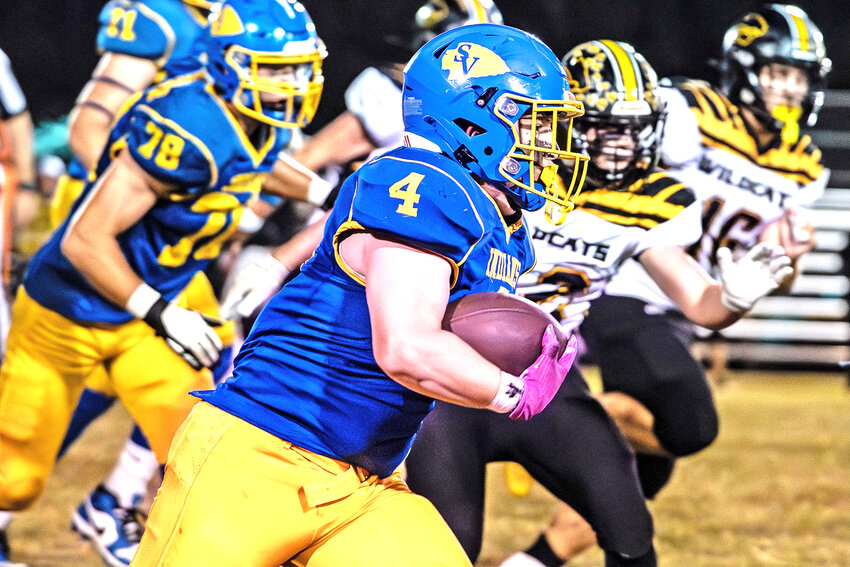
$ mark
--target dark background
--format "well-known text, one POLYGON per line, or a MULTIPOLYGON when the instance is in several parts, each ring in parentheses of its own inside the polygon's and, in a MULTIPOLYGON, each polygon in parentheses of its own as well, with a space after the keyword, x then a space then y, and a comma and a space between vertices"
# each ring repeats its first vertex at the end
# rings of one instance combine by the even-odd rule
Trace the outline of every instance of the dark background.
MULTIPOLYGON (((708 59, 719 56, 722 37, 726 29, 746 12, 759 6, 760 2, 717 0, 696 2, 641 0, 564 1, 560 0, 497 0, 506 23, 539 35, 559 57, 576 44, 590 39, 611 38, 630 42, 645 55, 661 76, 678 75, 714 79, 708 59)), ((10 57, 36 120, 56 118, 68 112, 97 61, 94 43, 101 0, 36 0, 32 1, 0 0, 0 46, 10 57)), ((425 0, 303 0, 330 52, 325 64, 326 87, 320 109, 310 131, 322 125, 343 109, 343 91, 351 80, 369 63, 400 58, 400 51, 388 49, 382 38, 405 33, 416 9, 425 0)), ((847 0, 810 0, 797 3, 823 31, 829 56, 833 59, 834 67, 829 87, 850 89, 850 17, 846 17, 847 0)))

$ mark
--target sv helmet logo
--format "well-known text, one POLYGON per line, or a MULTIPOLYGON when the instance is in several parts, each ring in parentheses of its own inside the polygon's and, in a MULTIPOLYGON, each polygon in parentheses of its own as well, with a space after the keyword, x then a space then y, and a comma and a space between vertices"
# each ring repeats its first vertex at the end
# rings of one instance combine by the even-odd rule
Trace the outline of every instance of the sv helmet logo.
POLYGON ((449 71, 448 80, 455 81, 503 74, 510 70, 506 63, 494 52, 480 45, 465 42, 459 44, 456 49, 447 50, 441 59, 441 69, 449 71))
POLYGON ((740 46, 745 47, 749 46, 753 41, 766 34, 768 30, 768 25, 765 19, 761 14, 755 13, 750 13, 745 16, 742 21, 737 27, 737 37, 734 43, 740 46))

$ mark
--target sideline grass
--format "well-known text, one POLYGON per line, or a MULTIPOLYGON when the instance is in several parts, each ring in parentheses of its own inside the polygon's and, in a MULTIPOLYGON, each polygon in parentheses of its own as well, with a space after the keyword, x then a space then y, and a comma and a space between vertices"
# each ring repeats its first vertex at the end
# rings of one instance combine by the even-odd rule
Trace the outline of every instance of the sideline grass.
MULTIPOLYGON (((721 434, 713 446, 697 455, 681 461, 670 484, 651 505, 656 521, 656 543, 662 567, 814 567, 850 567, 850 391, 842 374, 823 374, 730 372, 730 379, 716 392, 721 418, 721 434)), ((14 559, 28 563, 33 567, 102 567, 97 554, 68 528, 71 511, 85 494, 108 472, 132 425, 122 408, 115 408, 95 424, 57 467, 40 502, 31 510, 20 514, 9 530, 14 559)), ((552 496, 536 484, 527 498, 513 498, 505 490, 500 463, 489 469, 487 517, 484 546, 478 567, 495 567, 507 555, 530 544, 547 522, 556 504, 552 496)), ((597 550, 570 562, 571 567, 600 567, 603 559, 597 550)))

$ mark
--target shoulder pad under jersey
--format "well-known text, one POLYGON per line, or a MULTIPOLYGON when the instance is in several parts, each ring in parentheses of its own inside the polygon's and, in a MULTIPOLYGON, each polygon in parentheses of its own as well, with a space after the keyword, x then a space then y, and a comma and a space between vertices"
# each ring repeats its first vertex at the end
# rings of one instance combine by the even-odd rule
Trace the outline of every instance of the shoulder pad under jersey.
POLYGON ((182 85, 169 90, 167 95, 158 97, 144 96, 129 112, 129 124, 127 134, 127 147, 134 159, 149 174, 164 183, 186 189, 214 184, 217 178, 217 161, 214 147, 220 134, 214 124, 209 123, 210 117, 218 117, 219 113, 206 108, 203 86, 196 81, 187 85, 182 85))
POLYGON ((368 163, 357 172, 355 194, 351 203, 350 220, 370 231, 395 238, 410 245, 442 255, 459 265, 485 233, 485 226, 490 226, 496 209, 491 200, 462 167, 444 156, 430 151, 399 147, 368 163))
POLYGON ((97 37, 97 47, 100 52, 110 52, 132 56, 153 61, 160 67, 165 66, 167 62, 189 56, 192 51, 192 46, 199 38, 202 25, 183 3, 172 0, 148 0, 144 1, 122 0, 112 0, 103 7, 99 17, 100 27, 97 37))

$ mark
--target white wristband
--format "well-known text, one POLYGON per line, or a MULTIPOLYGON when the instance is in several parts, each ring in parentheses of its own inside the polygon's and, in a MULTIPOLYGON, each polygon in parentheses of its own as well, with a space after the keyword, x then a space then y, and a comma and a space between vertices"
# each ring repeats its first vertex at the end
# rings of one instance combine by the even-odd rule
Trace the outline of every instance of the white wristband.
POLYGON ((161 298, 161 294, 146 283, 141 283, 134 291, 128 299, 125 305, 125 309, 135 317, 142 320, 147 314, 155 303, 161 298))
POLYGON ((486 409, 499 413, 508 413, 515 409, 525 389, 525 384, 523 379, 503 371, 500 374, 500 383, 499 388, 495 396, 486 409))
POLYGON ((323 205, 334 186, 322 178, 314 175, 310 182, 306 201, 317 206, 323 205))

